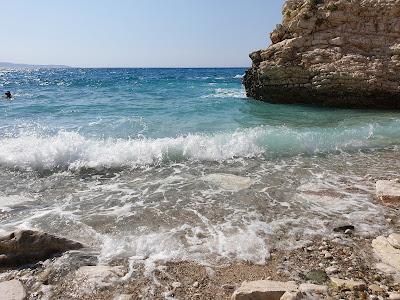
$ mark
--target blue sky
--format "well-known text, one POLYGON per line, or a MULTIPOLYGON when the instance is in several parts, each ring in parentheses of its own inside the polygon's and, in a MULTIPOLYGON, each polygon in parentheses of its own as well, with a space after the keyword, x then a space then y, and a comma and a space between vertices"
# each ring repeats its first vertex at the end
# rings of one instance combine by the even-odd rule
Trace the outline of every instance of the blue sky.
POLYGON ((282 0, 63 0, 0 0, 2 15, 0 19, 0 31, 3 41, 0 51, 0 61, 39 64, 64 64, 72 66, 93 67, 163 67, 246 66, 250 64, 248 53, 259 48, 265 48, 269 42, 268 34, 281 19, 282 0))

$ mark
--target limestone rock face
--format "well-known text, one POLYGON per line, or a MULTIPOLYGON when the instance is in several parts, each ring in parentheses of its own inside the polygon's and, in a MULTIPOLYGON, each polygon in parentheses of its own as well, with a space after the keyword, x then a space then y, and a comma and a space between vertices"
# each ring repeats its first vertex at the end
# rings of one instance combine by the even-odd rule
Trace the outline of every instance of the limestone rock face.
POLYGON ((62 253, 69 250, 74 250, 82 248, 84 246, 79 243, 45 233, 36 231, 26 230, 20 230, 3 237, 0 237, 0 266, 16 266, 34 262, 43 259, 47 259, 54 255, 62 253))
POLYGON ((246 72, 244 83, 249 97, 274 103, 300 103, 347 107, 400 108, 400 0, 287 0, 283 9, 283 21, 271 34, 272 45, 267 48, 250 54, 253 63, 251 68, 246 72))

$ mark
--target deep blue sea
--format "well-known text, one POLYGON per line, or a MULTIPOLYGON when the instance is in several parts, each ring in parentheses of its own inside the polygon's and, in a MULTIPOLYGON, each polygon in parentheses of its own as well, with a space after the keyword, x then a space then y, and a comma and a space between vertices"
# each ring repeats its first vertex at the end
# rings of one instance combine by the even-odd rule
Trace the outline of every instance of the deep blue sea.
POLYGON ((12 100, 0 99, 0 232, 19 228, 34 228, 79 240, 95 247, 101 260, 107 261, 122 257, 145 262, 148 267, 159 260, 195 260, 210 263, 232 260, 266 261, 271 247, 292 246, 316 234, 329 232, 336 221, 357 223, 361 231, 370 234, 385 230, 384 214, 373 198, 375 180, 382 177, 391 178, 399 176, 400 114, 395 111, 351 110, 297 106, 274 105, 247 99, 241 82, 245 68, 219 69, 71 69, 0 70, 0 91, 10 90, 15 96, 12 100))

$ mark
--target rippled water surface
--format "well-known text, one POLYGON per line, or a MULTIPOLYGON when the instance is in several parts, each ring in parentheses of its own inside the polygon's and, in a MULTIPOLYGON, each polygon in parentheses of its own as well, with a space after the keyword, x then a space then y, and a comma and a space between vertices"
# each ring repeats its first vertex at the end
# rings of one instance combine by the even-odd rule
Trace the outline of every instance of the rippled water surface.
POLYGON ((216 263, 236 258, 261 263, 267 258, 272 247, 293 247, 316 234, 331 232, 332 226, 340 222, 356 223, 363 234, 373 234, 385 229, 383 208, 373 198, 375 179, 399 176, 400 115, 396 111, 344 110, 267 104, 247 99, 240 81, 245 69, 43 69, 39 70, 0 70, 0 86, 2 90, 10 90, 15 96, 12 101, 0 100, 0 231, 7 231, 19 227, 35 228, 72 238, 94 246, 101 260, 108 261, 122 256, 150 264, 157 260, 182 260, 187 259, 216 263))

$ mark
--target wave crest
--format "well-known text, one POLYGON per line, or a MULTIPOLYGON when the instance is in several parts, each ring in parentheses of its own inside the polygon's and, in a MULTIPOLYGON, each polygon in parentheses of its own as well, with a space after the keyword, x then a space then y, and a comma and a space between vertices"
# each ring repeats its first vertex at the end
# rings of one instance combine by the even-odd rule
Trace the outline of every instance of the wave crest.
POLYGON ((60 132, 54 136, 48 137, 33 135, 0 139, 0 166, 11 168, 29 170, 51 170, 60 169, 67 170, 135 167, 172 161, 192 160, 199 161, 222 161, 238 157, 252 158, 262 155, 273 156, 305 154, 343 150, 351 150, 369 147, 384 147, 394 144, 400 137, 398 130, 398 121, 383 125, 367 125, 358 127, 314 128, 294 128, 271 126, 265 126, 228 132, 216 133, 212 135, 194 134, 172 138, 164 138, 152 139, 148 138, 128 139, 89 139, 75 132, 60 132))

